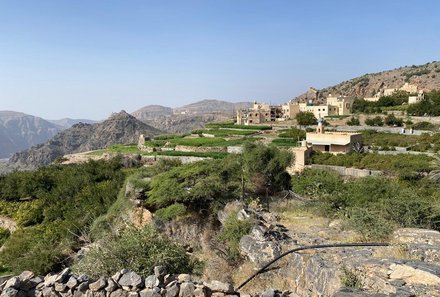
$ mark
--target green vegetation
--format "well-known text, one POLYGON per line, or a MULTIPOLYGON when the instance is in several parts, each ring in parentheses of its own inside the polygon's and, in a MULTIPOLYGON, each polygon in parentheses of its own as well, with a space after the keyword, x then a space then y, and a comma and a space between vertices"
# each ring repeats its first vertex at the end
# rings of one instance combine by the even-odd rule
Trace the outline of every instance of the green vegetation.
POLYGON ((435 125, 431 123, 426 121, 421 121, 423 122, 419 122, 411 125, 413 129, 424 130, 435 130, 436 128, 436 126, 435 125))
POLYGON ((17 273, 27 269, 39 274, 58 269, 78 243, 78 235, 88 231, 90 224, 99 216, 105 213, 115 200, 124 180, 124 174, 121 170, 120 160, 116 159, 110 162, 89 162, 81 165, 57 166, 45 167, 33 172, 16 172, 0 177, 0 200, 7 208, 9 203, 14 211, 8 215, 16 219, 20 228, 12 234, 4 243, 4 248, 0 253, 0 266, 4 270, 8 270, 17 273), (24 202, 20 199, 27 197, 24 202))
POLYGON ((295 192, 313 199, 308 207, 321 215, 343 218, 348 228, 356 230, 367 240, 385 240, 393 230, 400 227, 411 227, 428 228, 440 230, 440 194, 439 184, 425 178, 417 182, 409 181, 401 181, 384 177, 366 177, 346 182, 336 173, 330 171, 312 170, 308 169, 300 175, 292 177, 292 185, 295 192))
POLYGON ((408 82, 411 77, 416 76, 420 76, 428 74, 432 71, 426 68, 422 68, 420 69, 409 71, 403 72, 402 75, 403 76, 405 77, 405 81, 408 82))
POLYGON ((383 150, 396 147, 409 147, 411 150, 425 152, 429 151, 436 152, 440 150, 440 133, 433 134, 425 133, 419 136, 415 135, 402 135, 393 133, 377 132, 373 130, 366 130, 362 132, 363 137, 363 141, 365 145, 369 145, 375 147, 379 147, 383 150))
POLYGON ((0 248, 4 243, 7 239, 8 239, 10 235, 10 231, 6 229, 0 227, 0 248))
POLYGON ((389 114, 389 115, 385 117, 384 122, 386 125, 391 126, 399 127, 403 126, 403 120, 402 118, 398 118, 393 114, 389 114))
POLYGON ((175 145, 193 146, 197 147, 201 146, 205 146, 209 147, 211 146, 218 147, 222 147, 240 145, 248 142, 252 142, 256 140, 255 138, 246 138, 246 137, 233 140, 226 141, 225 139, 217 137, 200 137, 196 138, 181 138, 168 140, 172 143, 177 144, 175 145))
POLYGON ((350 119, 346 121, 346 124, 350 126, 359 126, 360 124, 359 118, 355 117, 351 117, 350 119))
POLYGON ((174 134, 171 133, 167 134, 163 134, 155 136, 153 140, 165 140, 177 138, 182 138, 189 135, 190 134, 186 134, 176 133, 174 134))
POLYGON ((107 150, 111 152, 125 154, 138 154, 139 152, 137 145, 130 145, 116 144, 118 145, 114 145, 107 147, 107 150))
POLYGON ((356 273, 356 272, 344 266, 342 268, 341 283, 342 283, 344 287, 361 289, 362 287, 362 283, 360 278, 356 273))
POLYGON ((304 125, 302 126, 309 125, 313 125, 317 124, 317 120, 312 112, 300 112, 295 115, 296 122, 297 120, 298 125, 304 125))
POLYGON ((426 115, 431 116, 440 116, 440 90, 435 90, 425 94, 425 99, 420 102, 413 104, 409 105, 407 111, 408 115, 422 116, 426 115))
POLYGON ((154 266, 165 265, 169 273, 197 273, 200 267, 200 263, 194 260, 186 253, 184 249, 163 236, 151 226, 147 225, 141 229, 129 228, 123 231, 120 236, 109 236, 102 240, 102 243, 97 247, 92 248, 83 259, 78 262, 72 269, 78 273, 83 273, 93 277, 106 276, 111 276, 114 272, 128 267, 137 273, 145 277, 152 274, 154 266))
POLYGON ((296 141, 299 141, 305 139, 306 135, 306 132, 303 130, 292 127, 292 128, 285 130, 278 135, 281 138, 291 138, 296 141))
POLYGON ((157 220, 164 221, 168 221, 183 215, 186 213, 186 208, 183 204, 177 203, 176 203, 167 207, 159 209, 155 212, 155 217, 157 220))
POLYGON ((226 157, 229 154, 225 152, 190 152, 170 151, 160 151, 162 152, 158 152, 147 154, 150 155, 154 155, 175 156, 184 156, 201 157, 217 159, 221 159, 226 157))
POLYGON ((357 99, 353 102, 352 111, 354 113, 365 113, 369 114, 376 113, 381 113, 383 109, 387 108, 392 108, 402 106, 403 104, 407 104, 409 95, 411 95, 407 92, 398 90, 389 96, 383 96, 379 98, 379 100, 374 102, 370 101, 366 101, 362 99, 357 99))
POLYGON ((240 125, 225 123, 227 124, 221 123, 209 123, 204 126, 207 128, 220 128, 235 129, 254 130, 271 130, 272 128, 271 126, 263 125, 240 125))
POLYGON ((379 116, 377 116, 373 118, 368 118, 365 120, 365 124, 371 126, 383 126, 384 122, 383 123, 383 118, 379 116))
POLYGON ((272 144, 273 144, 280 147, 293 147, 298 146, 298 140, 287 138, 277 138, 272 140, 272 144))
POLYGON ((407 154, 389 155, 382 155, 374 153, 362 154, 358 153, 342 154, 336 155, 325 153, 315 152, 312 156, 312 163, 317 164, 351 167, 362 169, 379 170, 398 175, 402 177, 408 177, 409 173, 416 175, 420 175, 431 171, 433 168, 432 162, 434 158, 424 155, 411 155, 407 154))
POLYGON ((239 135, 240 136, 246 136, 254 134, 258 132, 257 130, 245 130, 225 129, 198 129, 200 130, 196 130, 192 131, 192 134, 200 134, 198 135, 205 134, 210 134, 215 136, 216 137, 223 137, 239 135))
POLYGON ((244 220, 239 220, 237 216, 237 212, 233 212, 228 215, 224 223, 221 231, 218 236, 218 239, 226 245, 227 253, 228 260, 232 262, 236 261, 240 259, 240 255, 239 242, 242 237, 250 232, 252 226, 252 222, 250 219, 244 220))
POLYGON ((195 163, 187 164, 173 168, 152 178, 145 205, 153 211, 178 203, 184 205, 188 211, 193 211, 197 212, 217 207, 229 201, 241 198, 243 192, 253 195, 261 195, 289 188, 290 177, 284 169, 290 164, 291 158, 290 154, 275 147, 268 147, 261 145, 247 144, 243 155, 230 155, 221 160, 207 160, 195 163))

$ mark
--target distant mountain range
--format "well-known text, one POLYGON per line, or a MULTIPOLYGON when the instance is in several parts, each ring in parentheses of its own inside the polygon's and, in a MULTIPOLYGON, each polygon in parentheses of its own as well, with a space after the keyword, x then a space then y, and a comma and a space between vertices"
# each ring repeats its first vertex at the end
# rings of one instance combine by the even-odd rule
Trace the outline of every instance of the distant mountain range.
POLYGON ((0 111, 0 158, 8 158, 15 152, 31 147, 33 145, 44 142, 56 135, 62 128, 55 124, 38 117, 33 116, 22 113, 10 111, 0 111))
POLYGON ((0 158, 9 158, 14 153, 29 148, 34 145, 43 143, 55 136, 59 132, 70 127, 75 124, 80 122, 87 123, 93 123, 94 121, 82 119, 72 119, 68 118, 60 120, 46 120, 42 118, 14 111, 0 111, 0 158))
POLYGON ((209 99, 211 100, 204 100, 173 109, 173 108, 156 105, 148 105, 132 113, 136 118, 162 131, 173 133, 186 133, 196 129, 204 127, 206 123, 228 119, 235 116, 235 110, 243 108, 248 108, 252 106, 252 102, 245 102, 233 103, 225 101, 209 99))
POLYGON ((151 137, 162 132, 138 120, 124 111, 112 115, 106 120, 102 122, 94 124, 86 124, 82 123, 76 124, 69 128, 64 130, 45 143, 34 146, 29 149, 16 153, 10 158, 10 162, 26 167, 31 168, 49 164, 57 158, 67 154, 99 149, 115 144, 121 144, 136 143, 140 134, 151 137))
MULTIPOLYGON (((202 100, 202 101, 180 107, 175 109, 158 105, 148 105, 132 113, 133 116, 150 126, 150 128, 168 132, 189 132, 194 129, 203 127, 205 123, 225 119, 233 116, 235 109, 245 106, 250 106, 250 103, 232 103, 224 101, 214 100, 202 100)), ((18 112, 10 111, 0 111, 0 159, 10 157, 15 153, 46 142, 58 133, 79 123, 88 124, 94 124, 98 122, 86 119, 76 119, 66 118, 58 120, 47 120, 34 116, 18 112)), ((75 128, 82 127, 80 134, 85 132, 87 125, 80 125, 75 128)))
POLYGON ((65 129, 69 128, 74 125, 80 123, 93 124, 98 122, 96 121, 85 119, 79 119, 63 118, 65 119, 55 120, 47 120, 50 122, 65 129))

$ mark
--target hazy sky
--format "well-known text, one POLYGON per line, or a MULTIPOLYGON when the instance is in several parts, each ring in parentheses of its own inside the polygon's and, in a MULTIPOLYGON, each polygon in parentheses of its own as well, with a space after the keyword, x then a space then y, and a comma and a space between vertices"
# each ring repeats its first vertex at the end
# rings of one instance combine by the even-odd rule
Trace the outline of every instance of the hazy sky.
POLYGON ((95 0, 0 0, 0 110, 15 110, 52 119, 65 117, 103 119, 112 112, 124 109, 130 112, 149 104, 179 106, 203 99, 221 99, 233 101, 259 100, 274 103, 283 102, 304 92, 310 86, 322 88, 356 76, 406 65, 421 64, 440 59, 440 1, 404 1, 316 0, 312 1, 244 0, 167 1, 95 0))

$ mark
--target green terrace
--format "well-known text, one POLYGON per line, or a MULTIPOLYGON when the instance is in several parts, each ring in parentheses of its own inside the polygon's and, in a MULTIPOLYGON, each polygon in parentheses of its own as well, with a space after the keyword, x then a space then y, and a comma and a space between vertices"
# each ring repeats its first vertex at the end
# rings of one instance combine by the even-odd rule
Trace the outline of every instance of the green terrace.
POLYGON ((221 128, 228 129, 234 129, 253 130, 272 130, 272 127, 267 125, 258 125, 260 126, 254 125, 239 125, 226 123, 209 123, 204 126, 207 128, 216 128, 223 129, 221 128))
POLYGON ((223 158, 229 154, 225 152, 184 152, 171 150, 169 151, 147 152, 141 151, 136 147, 138 146, 133 144, 131 145, 116 145, 110 146, 105 149, 93 151, 88 153, 88 155, 92 155, 99 156, 105 153, 130 154, 138 154, 144 156, 153 156, 157 155, 170 156, 182 156, 201 157, 219 159, 223 158))
POLYGON ((244 130, 228 129, 224 129, 215 128, 211 129, 200 129, 192 131, 193 134, 200 134, 198 135, 205 134, 210 134, 215 136, 216 137, 238 136, 247 136, 255 134, 259 131, 257 130, 244 130))

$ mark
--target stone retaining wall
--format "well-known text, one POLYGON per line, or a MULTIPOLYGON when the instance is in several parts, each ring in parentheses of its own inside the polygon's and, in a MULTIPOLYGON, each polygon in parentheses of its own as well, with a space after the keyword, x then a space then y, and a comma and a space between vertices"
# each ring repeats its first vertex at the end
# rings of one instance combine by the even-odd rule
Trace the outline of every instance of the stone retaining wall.
POLYGON ((198 147, 194 146, 190 146, 178 145, 175 147, 175 151, 188 152, 196 152, 200 153, 215 152, 227 152, 227 148, 225 147, 214 147, 200 146, 198 147))
POLYGON ((356 177, 356 178, 370 176, 378 176, 383 175, 383 171, 373 170, 364 169, 348 168, 343 166, 323 165, 317 164, 314 164, 306 166, 313 169, 331 170, 335 171, 341 175, 345 176, 356 177))

